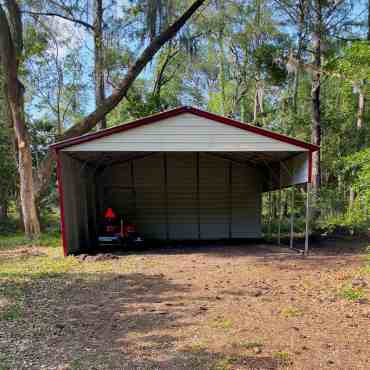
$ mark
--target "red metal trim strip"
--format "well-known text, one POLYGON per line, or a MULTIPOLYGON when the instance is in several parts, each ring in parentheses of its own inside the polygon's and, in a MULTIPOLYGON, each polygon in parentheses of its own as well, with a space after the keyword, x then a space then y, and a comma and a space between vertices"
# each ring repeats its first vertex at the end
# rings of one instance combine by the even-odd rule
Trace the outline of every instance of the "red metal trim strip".
POLYGON ((309 158, 308 159, 308 183, 312 183, 312 175, 313 167, 312 169, 313 163, 312 159, 313 155, 313 153, 311 150, 308 154, 309 158))
POLYGON ((87 142, 113 134, 157 122, 161 120, 179 115, 183 113, 191 113, 198 116, 206 118, 247 131, 251 132, 277 140, 303 148, 312 151, 316 151, 320 148, 313 144, 308 143, 271 131, 225 117, 200 110, 196 108, 184 106, 171 110, 163 112, 137 120, 130 123, 124 124, 118 126, 90 134, 83 135, 78 137, 59 142, 51 145, 51 148, 60 150, 59 149, 87 142))
POLYGON ((63 248, 63 253, 65 257, 67 256, 68 252, 67 242, 65 232, 65 225, 64 204, 64 197, 62 181, 61 168, 60 156, 58 151, 55 151, 56 161, 56 169, 58 188, 59 195, 60 211, 60 221, 62 238, 63 248))

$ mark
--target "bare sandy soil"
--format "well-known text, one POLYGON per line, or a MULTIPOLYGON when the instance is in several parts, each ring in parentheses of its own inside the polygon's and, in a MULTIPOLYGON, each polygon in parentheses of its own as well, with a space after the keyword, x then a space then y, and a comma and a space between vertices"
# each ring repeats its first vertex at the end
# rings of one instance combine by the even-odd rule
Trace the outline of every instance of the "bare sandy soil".
MULTIPOLYGON (((364 269, 364 249, 366 242, 331 241, 314 250, 306 259, 291 250, 265 245, 182 247, 143 251, 106 262, 110 268, 102 270, 90 268, 88 272, 71 272, 34 279, 26 284, 22 318, 16 321, 5 320, 0 323, 0 352, 13 369, 157 369, 180 370, 293 369, 370 369, 370 331, 369 274, 364 269), (361 289, 361 297, 351 297, 352 289, 361 289)), ((84 266, 95 262, 77 262, 84 266)))

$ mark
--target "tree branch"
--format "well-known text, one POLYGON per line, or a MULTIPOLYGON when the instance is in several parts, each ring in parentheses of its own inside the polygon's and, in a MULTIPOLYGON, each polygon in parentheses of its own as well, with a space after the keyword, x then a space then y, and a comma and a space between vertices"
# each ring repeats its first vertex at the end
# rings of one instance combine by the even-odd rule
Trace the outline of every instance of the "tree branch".
POLYGON ((88 29, 93 31, 94 30, 94 26, 84 21, 77 19, 71 17, 65 16, 61 14, 50 12, 40 12, 26 11, 22 11, 22 13, 31 15, 36 16, 43 16, 56 17, 61 18, 68 21, 81 25, 88 29))
MULTIPOLYGON (((128 70, 125 77, 121 80, 116 90, 108 97, 91 113, 70 128, 58 139, 61 140, 72 138, 86 133, 96 126, 98 122, 117 106, 126 95, 129 89, 137 77, 165 43, 172 39, 198 9, 203 5, 206 0, 196 0, 174 23, 162 32, 150 42, 136 61, 128 70)), ((38 197, 43 193, 48 186, 51 174, 52 162, 52 156, 50 152, 41 164, 37 174, 38 180, 36 186, 36 192, 38 197)))

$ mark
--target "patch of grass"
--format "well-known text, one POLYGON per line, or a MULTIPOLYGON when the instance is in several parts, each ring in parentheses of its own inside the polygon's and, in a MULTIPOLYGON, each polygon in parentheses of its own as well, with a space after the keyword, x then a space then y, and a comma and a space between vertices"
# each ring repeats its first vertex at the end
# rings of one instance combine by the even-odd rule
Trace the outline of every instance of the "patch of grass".
POLYGON ((285 317, 298 317, 303 315, 302 311, 299 309, 295 307, 288 307, 283 309, 282 308, 281 314, 285 317))
POLYGON ((211 369, 214 370, 231 370, 232 368, 233 363, 237 361, 237 359, 230 357, 226 357, 228 358, 225 358, 216 362, 211 369))
POLYGON ((39 238, 34 239, 30 239, 26 237, 23 233, 16 233, 8 235, 0 235, 0 249, 8 249, 15 248, 21 246, 43 246, 56 248, 61 246, 61 238, 59 233, 55 233, 41 234, 39 238))
POLYGON ((12 368, 10 364, 8 363, 6 358, 3 358, 0 354, 0 362, 1 362, 0 366, 0 370, 11 370, 12 368))
POLYGON ((304 289, 308 289, 308 290, 314 287, 314 285, 312 281, 307 279, 304 279, 302 283, 302 285, 304 289))
POLYGON ((192 343, 191 343, 190 347, 190 351, 195 352, 199 352, 203 351, 207 349, 208 345, 207 341, 198 339, 192 343))
POLYGON ((79 263, 77 259, 73 257, 62 258, 42 257, 36 256, 38 257, 20 258, 5 261, 0 264, 0 278, 10 278, 14 280, 24 280, 44 278, 51 278, 70 271, 74 268, 78 267, 79 263))
POLYGON ((273 352, 272 357, 278 361, 281 366, 288 366, 292 364, 292 361, 289 353, 285 351, 276 351, 278 352, 273 352))
POLYGON ((18 320, 21 316, 21 305, 18 303, 14 304, 13 304, 9 307, 5 309, 5 311, 0 314, 0 321, 3 320, 10 321, 14 321, 18 320))
POLYGON ((26 238, 24 234, 16 233, 15 234, 7 235, 1 235, 0 238, 0 249, 8 249, 18 247, 22 245, 29 245, 30 239, 26 238))
POLYGON ((241 341, 240 346, 248 350, 258 348, 260 349, 263 348, 264 345, 261 340, 257 340, 259 341, 242 342, 241 341))
POLYGON ((69 369, 72 370, 79 370, 83 368, 83 364, 81 360, 79 359, 75 359, 74 361, 73 359, 69 365, 69 369))
POLYGON ((214 326, 218 328, 221 328, 227 330, 231 329, 233 325, 233 323, 231 319, 216 319, 214 322, 214 326))
POLYGON ((366 273, 369 273, 370 275, 370 244, 367 248, 367 264, 365 268, 366 273))
POLYGON ((0 300, 3 296, 7 302, 7 303, 3 309, 0 313, 0 320, 14 321, 18 320, 21 316, 22 311, 24 294, 22 288, 19 284, 15 283, 4 283, 0 285, 0 300))
POLYGON ((340 297, 350 301, 355 301, 361 299, 365 297, 365 293, 363 289, 364 288, 356 288, 348 287, 344 287, 340 292, 340 297))

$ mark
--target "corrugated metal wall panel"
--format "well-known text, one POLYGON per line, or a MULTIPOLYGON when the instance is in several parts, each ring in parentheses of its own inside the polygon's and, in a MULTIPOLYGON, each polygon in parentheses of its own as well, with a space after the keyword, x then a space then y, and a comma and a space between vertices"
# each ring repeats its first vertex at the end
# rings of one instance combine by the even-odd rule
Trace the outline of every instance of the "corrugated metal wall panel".
POLYGON ((232 224, 232 238, 256 238, 261 237, 261 222, 260 218, 261 196, 261 187, 258 170, 252 167, 251 167, 233 162, 232 165, 232 200, 231 204, 232 224))
POLYGON ((295 151, 302 152, 306 150, 291 144, 286 143, 264 136, 249 132, 208 119, 190 114, 183 114, 183 115, 163 120, 154 124, 140 127, 82 144, 69 147, 63 150, 70 151, 121 151, 123 147, 127 151, 172 151, 176 152, 181 151, 199 152, 204 151, 295 151))
MULTIPOLYGON (((68 250, 69 253, 75 253, 82 249, 89 249, 94 233, 90 232, 91 220, 89 209, 91 207, 95 208, 94 202, 91 198, 90 194, 87 190, 87 186, 92 186, 90 183, 91 179, 88 170, 78 161, 65 154, 61 154, 61 171, 63 184, 64 202, 64 211, 65 233, 67 238, 68 250)), ((91 188, 91 193, 94 191, 91 188)))
POLYGON ((99 197, 100 203, 99 210, 99 214, 102 214, 108 207, 112 207, 117 213, 125 217, 131 222, 135 221, 135 206, 136 208, 135 199, 136 199, 132 173, 133 171, 132 166, 132 162, 127 162, 115 166, 109 167, 101 173, 99 177, 100 187, 100 192, 99 197))
POLYGON ((138 228, 147 238, 166 239, 167 235, 165 202, 164 159, 163 154, 157 154, 152 156, 139 159, 134 161, 134 183, 136 191, 136 210, 137 214, 136 221, 138 228))
POLYGON ((174 153, 167 156, 167 189, 168 209, 169 239, 175 240, 198 239, 198 227, 197 190, 196 153, 174 153))
POLYGON ((200 210, 200 235, 201 239, 223 239, 229 237, 230 208, 229 187, 229 161, 206 154, 199 154, 199 188, 200 210))

